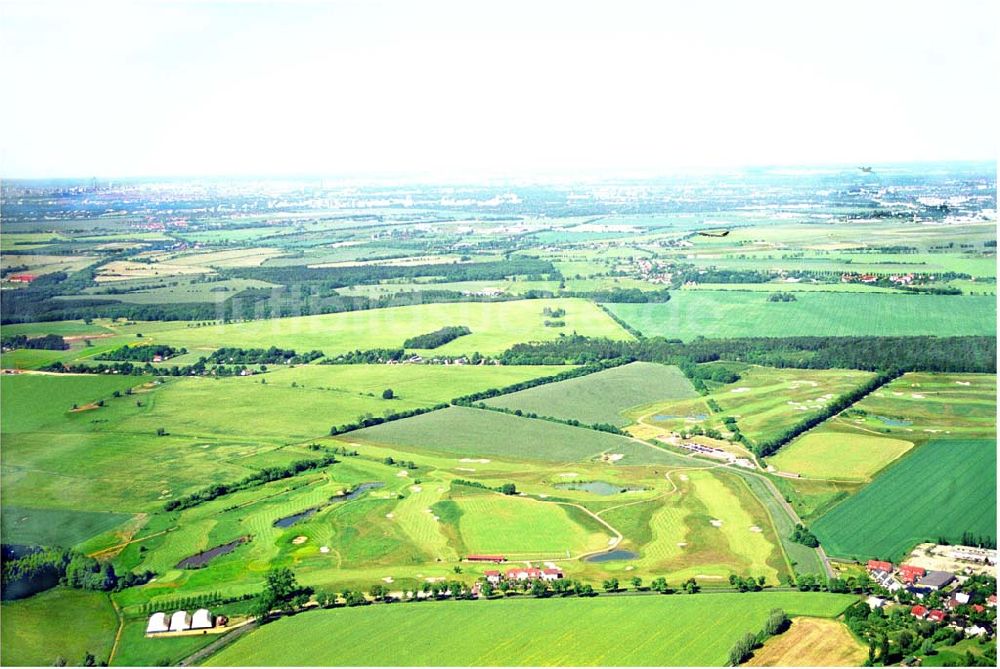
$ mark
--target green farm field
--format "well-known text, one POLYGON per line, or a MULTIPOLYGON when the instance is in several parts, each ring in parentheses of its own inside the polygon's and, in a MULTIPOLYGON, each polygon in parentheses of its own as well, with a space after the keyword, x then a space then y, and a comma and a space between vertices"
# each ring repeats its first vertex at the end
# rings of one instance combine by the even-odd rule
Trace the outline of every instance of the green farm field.
POLYGON ((883 335, 996 335, 996 300, 989 296, 959 296, 832 293, 800 293, 795 302, 769 302, 766 296, 750 292, 675 291, 669 302, 657 304, 607 304, 612 312, 646 336, 661 336, 688 341, 698 336, 711 338, 756 337, 883 335))
POLYGON ((374 666, 499 666, 661 666, 684 665, 723 666, 731 643, 746 632, 759 629, 771 608, 781 608, 793 615, 835 617, 856 598, 822 593, 756 593, 659 597, 600 597, 596 599, 509 600, 477 603, 454 602, 321 611, 279 621, 247 636, 208 660, 208 666, 253 665, 269 666, 307 664, 374 666))
POLYGON ((86 652, 92 653, 98 661, 108 661, 117 626, 117 618, 107 594, 58 587, 23 600, 5 601, 0 605, 0 638, 3 648, 3 665, 8 666, 53 666, 61 656, 69 666, 81 666, 86 652))
POLYGON ((626 365, 552 384, 548 384, 485 400, 487 405, 565 419, 575 419, 585 423, 609 423, 621 427, 631 422, 622 412, 632 407, 656 401, 690 399, 698 396, 697 392, 679 368, 652 363, 635 362, 626 365))
POLYGON ((556 299, 486 303, 482 302, 430 304, 315 316, 308 316, 162 331, 156 335, 155 342, 196 349, 228 346, 245 347, 267 347, 272 345, 304 351, 318 349, 329 355, 361 348, 400 347, 408 337, 434 331, 442 327, 462 325, 469 327, 473 332, 433 350, 436 354, 451 355, 471 353, 498 354, 517 342, 550 340, 574 332, 584 335, 626 339, 633 338, 591 302, 580 299, 556 299), (542 309, 546 307, 566 309, 565 328, 545 327, 542 309))
POLYGON ((829 554, 837 557, 898 559, 917 543, 945 537, 957 543, 964 531, 983 536, 996 536, 996 440, 935 440, 917 448, 896 463, 859 492, 837 505, 813 523, 811 527, 829 554))

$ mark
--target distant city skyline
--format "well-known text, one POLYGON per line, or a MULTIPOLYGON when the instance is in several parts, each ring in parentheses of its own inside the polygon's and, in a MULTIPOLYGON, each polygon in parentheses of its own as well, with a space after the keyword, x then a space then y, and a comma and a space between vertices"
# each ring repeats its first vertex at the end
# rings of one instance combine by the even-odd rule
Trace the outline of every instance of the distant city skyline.
POLYGON ((789 165, 858 165, 932 161, 995 161, 997 150, 997 10, 993 2, 796 3, 781 1, 706 4, 637 2, 591 3, 327 2, 53 2, 0 1, 0 57, 5 73, 5 103, 0 109, 0 176, 7 178, 78 177, 407 175, 411 176, 660 173, 694 169, 789 165))

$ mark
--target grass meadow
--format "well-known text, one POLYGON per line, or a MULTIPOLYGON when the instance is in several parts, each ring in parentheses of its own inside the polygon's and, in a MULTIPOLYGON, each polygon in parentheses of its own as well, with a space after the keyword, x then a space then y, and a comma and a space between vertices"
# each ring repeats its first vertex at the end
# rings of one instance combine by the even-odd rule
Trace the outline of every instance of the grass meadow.
POLYGON ((591 460, 604 454, 623 455, 617 462, 623 465, 684 463, 682 458, 659 448, 641 444, 617 435, 540 420, 524 418, 493 411, 453 406, 446 409, 353 432, 342 437, 342 441, 384 445, 410 451, 460 455, 472 458, 494 457, 518 460, 531 460, 551 462, 573 462, 591 460))
POLYGON ((694 577, 704 581, 721 583, 732 573, 765 577, 770 584, 777 585, 781 576, 789 571, 767 510, 740 478, 716 468, 693 468, 673 471, 669 477, 677 489, 657 499, 632 505, 625 505, 599 512, 601 517, 620 530, 626 538, 621 547, 638 553, 637 559, 610 564, 607 569, 617 569, 623 579, 632 568, 639 574, 664 574, 674 581, 694 577))
POLYGON ((698 394, 679 368, 654 363, 634 362, 622 366, 552 384, 548 384, 489 399, 485 403, 489 405, 565 419, 576 419, 585 423, 609 423, 622 427, 632 422, 622 413, 633 406, 659 401, 696 398, 698 394))
POLYGON ((248 347, 268 347, 272 345, 304 351, 318 349, 329 355, 361 348, 400 347, 406 338, 436 330, 442 327, 462 325, 469 327, 473 332, 435 349, 433 353, 445 355, 470 354, 476 351, 485 354, 499 354, 517 342, 550 340, 573 332, 583 335, 630 339, 630 335, 594 304, 582 299, 567 298, 486 303, 480 302, 430 304, 324 315, 286 318, 200 327, 187 327, 159 332, 154 341, 194 349, 212 349, 225 346, 248 347), (565 328, 544 327, 543 307, 566 309, 565 328))
POLYGON ((908 441, 860 433, 825 431, 820 429, 808 432, 780 450, 766 461, 782 472, 820 479, 868 481, 882 469, 903 455, 914 446, 908 441))
POLYGON ((646 336, 661 336, 688 341, 700 335, 708 338, 871 335, 892 336, 921 335, 996 335, 996 300, 989 296, 898 295, 878 293, 864 294, 826 292, 820 293, 799 293, 795 302, 769 302, 766 296, 757 293, 720 291, 674 291, 668 303, 624 304, 607 304, 612 312, 646 336))
POLYGON ((853 370, 833 370, 779 369, 738 364, 740 379, 734 383, 725 385, 711 384, 715 386, 707 396, 640 407, 630 413, 640 422, 670 431, 682 431, 698 424, 725 431, 724 418, 734 417, 742 433, 754 441, 767 440, 783 432, 792 424, 819 411, 833 398, 853 389, 872 377, 871 373, 853 370), (714 414, 708 404, 708 399, 717 403, 721 411, 714 414))
POLYGON ((241 639, 208 660, 210 666, 251 665, 265 666, 317 664, 347 666, 500 666, 621 666, 724 665, 729 647, 744 633, 760 629, 770 609, 781 608, 793 615, 835 617, 856 598, 824 593, 767 593, 702 595, 698 596, 573 598, 543 600, 515 599, 492 602, 452 602, 319 611, 277 621, 241 639))
POLYGON ((70 666, 81 666, 86 652, 92 653, 98 661, 108 661, 117 626, 117 618, 108 596, 104 593, 58 587, 22 600, 4 601, 0 606, 0 638, 3 648, 3 665, 8 666, 52 666, 60 656, 70 666))

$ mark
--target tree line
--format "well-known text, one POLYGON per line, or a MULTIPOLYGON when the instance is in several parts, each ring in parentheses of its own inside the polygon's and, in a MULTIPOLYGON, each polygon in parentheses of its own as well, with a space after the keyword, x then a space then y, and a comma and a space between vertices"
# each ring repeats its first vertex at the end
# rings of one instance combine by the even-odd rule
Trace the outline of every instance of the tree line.
POLYGON ((135 346, 124 346, 95 356, 94 360, 115 361, 128 361, 152 363, 157 356, 164 360, 187 352, 187 348, 176 349, 169 345, 157 344, 135 346))
POLYGON ((471 330, 466 326, 445 326, 435 331, 407 338, 403 344, 404 348, 411 349, 433 349, 441 346, 462 336, 471 334, 471 330))
POLYGON ((306 364, 323 356, 321 351, 315 350, 300 354, 291 349, 282 349, 274 345, 266 349, 260 348, 247 349, 232 347, 224 347, 216 350, 207 358, 207 362, 225 364, 248 365, 286 364, 306 364))
POLYGON ((384 423, 411 417, 437 410, 447 408, 448 404, 444 403, 440 403, 431 407, 425 407, 410 409, 380 417, 369 414, 360 417, 354 422, 331 427, 329 432, 330 436, 334 436, 360 429, 377 425, 384 423))
POLYGON ((611 359, 636 360, 674 364, 712 362, 722 360, 782 368, 882 370, 996 373, 996 338, 988 336, 912 336, 886 337, 864 336, 837 337, 831 336, 760 338, 695 339, 688 342, 660 337, 628 341, 571 335, 551 341, 516 344, 499 356, 501 364, 534 365, 586 364, 611 359))
POLYGON ((594 373, 624 364, 631 360, 619 359, 604 359, 590 362, 579 367, 575 367, 554 375, 530 379, 499 388, 491 388, 452 399, 450 403, 460 406, 470 406, 482 400, 523 390, 545 384, 557 382, 594 373))
POLYGON ((4 350, 24 349, 43 350, 66 350, 70 348, 69 344, 66 342, 62 336, 55 334, 49 334, 38 337, 30 338, 23 334, 3 336, 0 346, 4 350))
POLYGON ((334 455, 329 455, 322 458, 313 460, 299 460, 282 467, 274 466, 265 468, 233 483, 225 483, 215 484, 192 494, 167 501, 164 506, 164 510, 168 512, 190 508, 228 494, 242 490, 262 485, 274 481, 292 477, 306 471, 322 468, 339 462, 334 455))
POLYGON ((729 666, 738 666, 753 656, 753 650, 762 647, 767 638, 783 633, 790 625, 790 621, 786 613, 781 609, 775 609, 771 610, 761 630, 756 633, 748 632, 738 639, 729 652, 728 661, 729 666))
POLYGON ((20 557, 3 560, 2 573, 2 585, 7 599, 12 592, 22 597, 31 595, 59 584, 76 589, 103 591, 116 591, 148 582, 156 574, 152 571, 117 573, 111 562, 102 562, 69 549, 47 547, 34 550, 20 557))

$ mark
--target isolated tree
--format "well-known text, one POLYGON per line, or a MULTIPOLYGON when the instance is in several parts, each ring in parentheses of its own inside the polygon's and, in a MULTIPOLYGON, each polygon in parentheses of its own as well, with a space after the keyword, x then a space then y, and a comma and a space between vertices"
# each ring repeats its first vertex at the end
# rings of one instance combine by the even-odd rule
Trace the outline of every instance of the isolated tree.
POLYGON ((534 580, 531 587, 530 592, 533 596, 538 597, 544 597, 548 593, 548 589, 545 583, 541 580, 534 580))
POLYGON ((643 581, 642 577, 635 576, 630 579, 630 582, 634 589, 638 591, 641 588, 643 581))
POLYGON ((617 578, 611 578, 603 581, 603 587, 606 592, 616 592, 619 588, 619 582, 617 578))
POLYGON ((386 388, 382 393, 382 399, 386 400, 390 400, 394 398, 394 391, 390 388, 386 388))

